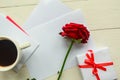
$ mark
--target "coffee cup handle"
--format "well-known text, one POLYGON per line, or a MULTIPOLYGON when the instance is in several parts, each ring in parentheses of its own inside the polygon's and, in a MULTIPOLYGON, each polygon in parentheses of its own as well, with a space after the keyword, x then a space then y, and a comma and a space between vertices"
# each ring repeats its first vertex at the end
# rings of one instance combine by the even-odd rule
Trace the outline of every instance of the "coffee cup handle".
POLYGON ((30 46, 30 43, 28 42, 26 42, 20 45, 20 49, 24 49, 30 46))

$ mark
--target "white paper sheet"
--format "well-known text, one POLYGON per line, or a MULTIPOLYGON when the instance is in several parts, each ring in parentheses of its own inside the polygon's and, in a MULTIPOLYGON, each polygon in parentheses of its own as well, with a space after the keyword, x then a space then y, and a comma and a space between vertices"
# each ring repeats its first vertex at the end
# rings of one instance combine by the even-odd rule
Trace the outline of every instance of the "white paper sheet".
MULTIPOLYGON (((94 50, 95 60, 96 64, 97 63, 112 62, 111 57, 110 57, 108 48, 106 47, 107 48, 97 49, 99 50, 94 50)), ((98 68, 98 72, 100 79, 101 80, 117 80, 117 77, 115 72, 114 67, 113 65, 109 66, 105 66, 105 67, 107 70, 108 71, 103 71, 99 69, 98 68)), ((92 73, 92 68, 81 68, 80 70, 82 74, 83 78, 83 80, 96 80, 96 78, 92 73)), ((85 58, 86 60, 86 56, 85 55, 87 51, 81 55, 78 55, 77 58, 78 64, 83 65, 85 64, 84 61, 85 58)))
POLYGON ((17 27, 7 19, 6 19, 5 15, 0 14, 0 36, 7 36, 14 39, 15 40, 20 44, 23 44, 25 42, 30 42, 31 46, 30 47, 23 50, 22 51, 23 56, 21 60, 18 65, 13 69, 16 71, 17 71, 21 68, 24 63, 25 65, 25 63, 37 48, 39 44, 35 41, 31 39, 31 37, 27 35, 23 32, 17 27))
MULTIPOLYGON (((65 55, 69 45, 69 42, 67 41, 62 37, 58 34, 63 30, 61 29, 66 23, 73 22, 85 24, 85 22, 80 10, 77 10, 66 14, 51 21, 45 24, 37 26, 29 30, 28 31, 30 35, 40 43, 39 49, 37 49, 37 50, 33 55, 28 61, 26 64, 31 75, 32 76, 39 80, 42 80, 47 77, 51 75, 55 74, 59 71, 63 61, 65 55)), ((75 57, 77 54, 81 54, 82 53, 88 49, 90 49, 94 48, 94 45, 91 39, 92 38, 90 38, 87 44, 83 45, 75 45, 72 50, 67 61, 67 63, 65 67, 65 69, 67 69, 76 65, 77 63, 75 57)))
POLYGON ((26 29, 30 29, 28 28, 34 27, 38 25, 42 24, 51 20, 59 16, 71 11, 72 10, 58 0, 42 0, 36 7, 28 18, 24 25, 22 26, 26 29))

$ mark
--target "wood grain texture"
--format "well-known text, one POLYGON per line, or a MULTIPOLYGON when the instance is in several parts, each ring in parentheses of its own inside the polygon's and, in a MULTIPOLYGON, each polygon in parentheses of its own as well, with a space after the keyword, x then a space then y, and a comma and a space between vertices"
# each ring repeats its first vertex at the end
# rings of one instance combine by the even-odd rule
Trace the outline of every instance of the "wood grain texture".
MULTIPOLYGON (((120 28, 120 22, 119 24, 120 19, 120 15, 119 17, 120 11, 120 1, 116 0, 118 1, 108 0, 97 0, 99 1, 93 0, 62 0, 63 4, 64 3, 71 8, 75 10, 76 9, 80 9, 82 10, 87 23, 89 28, 92 29, 96 30, 101 29, 105 29, 103 28, 107 29, 108 27, 108 29, 115 28, 120 28)), ((21 26, 27 18, 29 15, 31 11, 32 13, 33 8, 37 5, 39 1, 37 0, 33 1, 33 0, 30 1, 26 0, 19 1, 13 0, 13 3, 12 0, 10 4, 10 1, 4 0, 0 0, 0 4, 2 4, 0 8, 0 12, 2 12, 11 16, 12 16, 12 18, 16 20, 21 26), (22 21, 20 17, 22 16, 22 21), (4 3, 4 7, 3 5, 4 3)))
POLYGON ((40 1, 38 0, 0 0, 0 8, 6 8, 20 6, 24 6, 29 5, 36 4, 40 1))
POLYGON ((94 0, 91 0, 87 1, 75 1, 74 3, 70 2, 68 2, 64 3, 73 9, 78 9, 80 8, 82 10, 87 23, 91 30, 92 29, 100 29, 109 28, 113 28, 117 27, 115 28, 120 28, 120 22, 119 24, 120 18, 120 14, 119 16, 120 12, 120 1, 116 0, 118 1, 108 0, 96 0, 98 1, 94 0))
MULTIPOLYGON (((77 9, 81 9, 86 20, 86 22, 90 30, 96 45, 98 46, 96 47, 101 47, 108 46, 110 49, 110 54, 112 58, 115 63, 115 69, 118 75, 118 80, 120 79, 120 49, 119 51, 120 45, 120 36, 119 38, 120 32, 120 0, 61 0, 63 3, 74 10, 77 9)), ((11 16, 17 23, 21 25, 24 24, 24 23, 29 16, 32 11, 39 2, 39 0, 0 0, 0 13, 2 13, 11 16)), ((30 77, 29 73, 25 65, 17 75, 16 73, 12 71, 4 72, 0 72, 0 80, 26 80, 26 78, 30 77)), ((82 80, 81 74, 78 69, 78 67, 74 67, 72 68, 64 71, 64 72, 63 76, 61 80, 82 80)), ((46 80, 56 80, 57 76, 57 74, 47 78, 46 80)), ((32 77, 34 77, 33 75, 32 77)))

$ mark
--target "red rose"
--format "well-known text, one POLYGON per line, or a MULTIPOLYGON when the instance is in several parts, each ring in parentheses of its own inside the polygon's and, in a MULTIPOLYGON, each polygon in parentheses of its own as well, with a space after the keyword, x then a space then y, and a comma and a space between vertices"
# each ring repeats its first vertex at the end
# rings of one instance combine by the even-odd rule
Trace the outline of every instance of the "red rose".
POLYGON ((83 24, 72 23, 68 23, 70 24, 65 24, 67 25, 63 26, 62 30, 64 31, 59 33, 61 34, 60 35, 64 37, 68 37, 76 40, 80 40, 81 38, 81 43, 87 43, 87 41, 89 37, 90 33, 87 29, 83 24))
POLYGON ((83 24, 71 23, 69 24, 65 24, 67 25, 63 26, 62 30, 64 31, 59 33, 61 34, 60 35, 64 37, 67 37, 72 39, 71 42, 71 43, 68 49, 63 62, 62 66, 60 70, 59 75, 57 79, 58 80, 60 80, 64 67, 68 56, 70 53, 72 47, 74 43, 74 42, 78 41, 79 42, 80 40, 80 43, 87 43, 87 41, 90 35, 90 33, 87 29, 83 24))

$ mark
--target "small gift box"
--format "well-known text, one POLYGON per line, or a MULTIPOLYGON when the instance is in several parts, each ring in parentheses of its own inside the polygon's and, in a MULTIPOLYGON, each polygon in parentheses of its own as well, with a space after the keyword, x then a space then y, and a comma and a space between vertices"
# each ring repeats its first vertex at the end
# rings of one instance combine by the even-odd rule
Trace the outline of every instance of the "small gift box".
POLYGON ((99 50, 94 51, 92 50, 88 50, 85 54, 79 55, 77 57, 78 65, 83 77, 83 80, 117 80, 116 74, 113 68, 114 64, 113 63, 111 60, 110 56, 108 52, 108 48, 104 48, 99 50))

